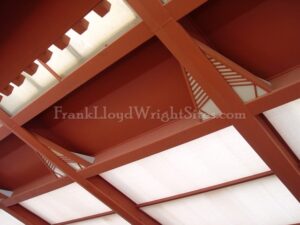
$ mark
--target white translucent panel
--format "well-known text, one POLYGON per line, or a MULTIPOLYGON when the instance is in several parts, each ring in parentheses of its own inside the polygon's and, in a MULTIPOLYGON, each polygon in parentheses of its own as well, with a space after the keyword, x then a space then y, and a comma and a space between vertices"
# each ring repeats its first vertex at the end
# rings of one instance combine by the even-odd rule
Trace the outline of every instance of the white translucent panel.
POLYGON ((112 210, 109 208, 88 192, 77 184, 74 183, 69 185, 39 196, 30 199, 25 201, 21 202, 21 205, 42 218, 51 224, 58 223, 71 220, 89 216, 109 211, 112 210))
POLYGON ((288 103, 278 107, 265 112, 264 113, 264 114, 274 127, 280 134, 285 141, 293 151, 298 158, 299 160, 300 158, 300 140, 299 136, 300 132, 300 99, 296 100, 288 103))
POLYGON ((101 176, 112 184, 136 202, 141 203, 174 195, 202 188, 247 176, 269 170, 265 164, 242 137, 234 127, 229 127, 175 147, 168 150, 134 162, 101 174, 101 176))
POLYGON ((13 193, 13 192, 8 190, 0 189, 0 194, 3 194, 4 196, 11 197, 13 193))
POLYGON ((243 101, 246 102, 250 101, 256 98, 255 91, 255 87, 253 86, 233 86, 234 91, 238 94, 243 101))
POLYGON ((256 86, 257 94, 258 96, 262 96, 266 94, 267 92, 263 89, 258 86, 256 86))
POLYGON ((14 88, 12 94, 8 96, 4 96, 0 104, 1 108, 11 115, 15 115, 23 108, 28 105, 36 99, 51 87, 58 83, 58 82, 48 70, 42 66, 39 62, 35 61, 35 63, 39 65, 37 72, 32 76, 29 75, 24 72, 22 73, 26 78, 21 86, 17 86, 13 84, 11 84, 14 88))
POLYGON ((202 111, 208 114, 209 115, 202 114, 202 119, 207 119, 212 118, 209 116, 213 116, 213 117, 221 114, 221 111, 220 110, 210 98, 202 107, 201 110, 202 111))
POLYGON ((69 46, 62 50, 61 50, 54 45, 50 46, 49 50, 53 53, 51 58, 47 63, 57 74, 63 77, 67 75, 77 68, 77 65, 84 59, 79 55, 77 55, 72 52, 72 48, 69 46))
POLYGON ((106 216, 98 218, 85 221, 82 222, 78 222, 70 224, 71 225, 131 225, 128 222, 121 217, 117 215, 108 215, 110 216, 106 216))
POLYGON ((124 0, 110 0, 111 8, 109 12, 103 17, 101 17, 93 11, 84 17, 89 23, 88 29, 83 34, 79 34, 71 29, 65 34, 71 38, 68 47, 63 50, 61 50, 53 46, 49 48, 53 53, 52 57, 48 64, 55 72, 64 77, 76 69, 87 59, 106 47, 132 28, 137 25, 140 21, 139 17, 134 12, 127 4, 124 0))
POLYGON ((127 5, 126 1, 120 0, 110 0, 111 8, 109 12, 103 17, 101 17, 92 10, 85 18, 89 23, 88 30, 81 35, 72 30, 67 31, 67 35, 72 38, 70 44, 80 55, 85 57, 100 50, 104 48, 140 22, 139 18, 131 8, 127 5))
POLYGON ((169 3, 171 0, 161 0, 162 3, 165 4, 169 3))
POLYGON ((94 163, 95 159, 95 157, 81 154, 72 152, 75 154, 86 161, 90 163, 94 163))
POLYGON ((9 214, 2 210, 0 210, 0 224, 3 225, 24 225, 24 224, 15 218, 13 217, 9 214))
POLYGON ((300 222, 300 205, 297 201, 280 181, 274 176, 237 185, 194 196, 143 208, 143 210, 162 224, 167 225, 197 225, 201 224, 210 225, 277 225, 295 224, 300 222))

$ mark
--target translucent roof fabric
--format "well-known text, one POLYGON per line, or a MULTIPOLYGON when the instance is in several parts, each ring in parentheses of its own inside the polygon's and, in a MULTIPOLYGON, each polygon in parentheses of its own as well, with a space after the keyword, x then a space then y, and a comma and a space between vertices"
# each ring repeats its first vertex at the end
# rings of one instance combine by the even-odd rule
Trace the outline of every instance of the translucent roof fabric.
POLYGON ((214 191, 197 195, 182 199, 172 201, 143 208, 142 209, 162 224, 167 225, 200 225, 198 224, 213 225, 270 225, 297 224, 300 220, 300 205, 297 201, 280 181, 274 176, 264 178, 214 191))
POLYGON ((226 128, 162 152, 112 170, 101 174, 101 176, 137 203, 142 203, 178 194, 203 188, 240 178, 270 170, 234 127, 228 127, 226 128))
POLYGON ((89 58, 105 48, 132 28, 137 25, 140 21, 139 17, 135 13, 127 4, 124 0, 110 0, 111 8, 109 12, 103 17, 101 17, 93 11, 84 17, 89 23, 89 27, 83 34, 79 34, 71 29, 65 34, 71 38, 69 45, 63 50, 58 49, 57 47, 53 45, 48 49, 54 52, 48 64, 55 72, 63 77, 68 75, 89 58))
POLYGON ((84 221, 80 222, 72 223, 68 225, 131 225, 128 222, 121 217, 115 214, 113 215, 111 215, 98 218, 84 221))
POLYGON ((4 211, 5 210, 0 210, 0 224, 3 225, 24 225, 24 224, 9 214, 4 211))
POLYGON ((19 203, 24 207, 45 220, 51 224, 63 222, 93 215, 110 211, 112 210, 76 183, 74 183, 69 185, 33 198, 27 200, 19 203))
POLYGON ((37 72, 31 76, 23 72, 23 74, 25 77, 24 83, 19 87, 13 84, 14 88, 12 94, 8 96, 4 96, 0 103, 0 107, 4 110, 11 115, 15 115, 26 106, 30 104, 34 100, 44 93, 46 91, 53 86, 58 83, 58 82, 49 71, 44 68, 38 61, 34 62, 39 65, 37 72))
POLYGON ((300 99, 296 100, 288 103, 270 110, 265 112, 264 113, 264 114, 270 122, 286 142, 293 151, 298 158, 299 160, 300 158, 300 140, 299 136, 300 132, 300 99))

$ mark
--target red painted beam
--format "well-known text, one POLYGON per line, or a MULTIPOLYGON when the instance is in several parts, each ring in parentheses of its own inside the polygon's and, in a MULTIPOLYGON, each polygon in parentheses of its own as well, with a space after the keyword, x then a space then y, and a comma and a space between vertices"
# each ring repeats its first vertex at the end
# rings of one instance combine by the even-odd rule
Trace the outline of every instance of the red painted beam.
POLYGON ((215 69, 191 37, 175 19, 165 10, 160 1, 144 0, 145 1, 133 0, 127 0, 148 26, 173 54, 177 59, 194 77, 211 98, 224 113, 229 113, 234 112, 245 113, 247 119, 237 120, 233 120, 233 124, 266 163, 286 186, 296 198, 300 201, 300 176, 299 163, 292 155, 283 143, 274 135, 253 115, 242 101, 233 90, 215 69))
MULTIPOLYGON (((25 208, 18 204, 14 205, 8 207, 3 204, 1 200, 0 203, 0 208, 23 223, 27 225, 49 225, 49 223, 48 223, 42 219, 25 208)), ((7 197, 0 193, 0 199, 4 199, 8 198, 7 197)))
POLYGON ((5 210, 5 211, 23 223, 27 225, 49 225, 49 223, 48 223, 42 219, 25 208, 20 205, 14 205, 3 209, 5 210))

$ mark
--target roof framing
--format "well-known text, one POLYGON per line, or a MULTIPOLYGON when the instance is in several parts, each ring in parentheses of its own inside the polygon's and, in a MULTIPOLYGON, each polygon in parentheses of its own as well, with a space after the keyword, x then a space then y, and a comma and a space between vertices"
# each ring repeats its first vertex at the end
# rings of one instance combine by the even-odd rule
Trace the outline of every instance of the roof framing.
POLYGON ((269 127, 264 123, 258 117, 254 116, 232 89, 214 68, 204 54, 198 47, 196 43, 178 22, 164 8, 159 1, 143 0, 145 1, 131 0, 127 1, 140 16, 150 29, 173 54, 177 59, 194 77, 211 98, 224 113, 238 112, 246 114, 246 118, 241 120, 232 120, 233 124, 236 128, 286 186, 296 198, 300 201, 300 180, 299 161, 295 159, 285 144, 281 142, 279 138, 270 131, 269 127))
MULTIPOLYGON (((30 187, 1 202, 2 208, 26 224, 48 224, 21 206, 16 204, 25 199, 63 186, 75 181, 122 216, 128 221, 134 224, 159 224, 138 208, 145 205, 137 205, 108 183, 96 175, 100 173, 148 156, 193 139, 221 129, 233 124, 237 129, 287 187, 296 198, 300 200, 300 179, 299 161, 293 157, 290 150, 262 119, 260 114, 269 109, 299 98, 300 79, 293 81, 293 83, 279 88, 264 96, 246 104, 242 102, 234 92, 219 75, 196 45, 190 36, 177 21, 177 20, 206 1, 200 0, 195 1, 173 0, 164 7, 158 1, 148 0, 141 1, 137 0, 127 0, 138 13, 144 21, 81 67, 70 76, 66 78, 43 96, 37 100, 19 114, 11 118, 0 110, 0 119, 7 127, 0 127, 0 138, 4 138, 12 132, 35 150, 45 155, 66 173, 68 177, 53 181, 40 187, 30 187), (244 120, 230 120, 214 119, 203 122, 195 121, 178 121, 170 123, 112 148, 107 149, 99 154, 94 165, 86 164, 87 168, 77 173, 72 170, 69 166, 49 150, 45 145, 51 145, 64 151, 68 155, 69 151, 48 140, 35 136, 22 127, 23 124, 60 99, 125 55, 152 37, 153 35, 157 36, 175 56, 185 68, 191 72, 211 97, 224 112, 244 112, 248 117, 244 120), (215 91, 215 87, 223 93, 215 91)), ((271 171, 254 178, 271 175, 271 171)), ((152 202, 147 204, 157 204, 152 202)))
POLYGON ((0 113, 0 119, 8 129, 23 141, 33 150, 47 158, 51 162, 55 165, 75 182, 77 183, 113 210, 125 219, 132 224, 146 224, 152 225, 160 224, 138 208, 135 203, 128 198, 122 193, 103 179, 98 176, 91 177, 87 179, 83 177, 79 174, 70 166, 60 158, 51 150, 43 144, 32 134, 24 128, 20 126, 9 117, 6 113, 1 110, 0 113))

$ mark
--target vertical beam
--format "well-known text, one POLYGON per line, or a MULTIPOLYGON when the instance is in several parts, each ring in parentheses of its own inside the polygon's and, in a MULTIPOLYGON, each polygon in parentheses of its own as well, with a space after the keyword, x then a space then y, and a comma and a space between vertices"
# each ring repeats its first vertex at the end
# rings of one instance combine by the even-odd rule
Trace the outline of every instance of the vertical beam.
POLYGON ((267 127, 255 116, 251 112, 211 64, 192 38, 183 28, 163 7, 159 0, 128 0, 129 4, 133 7, 150 29, 172 53, 177 59, 194 77, 211 98, 224 113, 228 113, 237 112, 245 114, 246 119, 238 120, 233 120, 233 124, 266 163, 287 187, 296 198, 300 201, 300 174, 298 161, 292 155, 283 143, 271 133, 267 127))
POLYGON ((30 147, 35 151, 41 154, 54 164, 63 172, 73 180, 93 195, 100 200, 117 213, 130 223, 140 225, 144 224, 155 225, 160 224, 157 222, 145 213, 138 208, 136 204, 124 195, 109 184, 100 179, 92 177, 87 180, 81 176, 71 167, 62 160, 53 152, 47 147, 36 139, 32 134, 12 120, 6 113, 0 110, 0 119, 5 126, 13 133, 26 143, 30 147))

